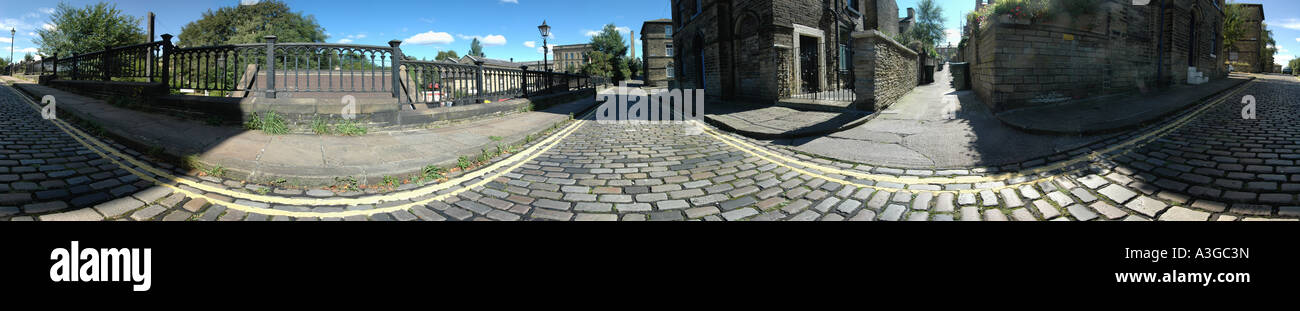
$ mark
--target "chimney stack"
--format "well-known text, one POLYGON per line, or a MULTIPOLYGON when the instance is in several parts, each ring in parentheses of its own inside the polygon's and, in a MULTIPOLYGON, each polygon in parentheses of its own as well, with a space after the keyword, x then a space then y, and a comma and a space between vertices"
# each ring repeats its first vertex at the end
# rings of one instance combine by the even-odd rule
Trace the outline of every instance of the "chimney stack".
POLYGON ((915 9, 910 7, 908 8, 907 9, 907 18, 911 19, 913 18, 915 13, 915 9))

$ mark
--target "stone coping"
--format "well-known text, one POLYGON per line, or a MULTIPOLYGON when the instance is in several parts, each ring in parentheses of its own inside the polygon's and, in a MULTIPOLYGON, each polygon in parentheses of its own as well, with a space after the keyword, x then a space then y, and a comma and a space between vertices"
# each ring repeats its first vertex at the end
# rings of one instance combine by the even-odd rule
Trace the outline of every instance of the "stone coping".
POLYGON ((885 34, 873 29, 873 30, 854 32, 850 35, 855 39, 862 38, 878 38, 890 43, 894 46, 902 50, 911 55, 915 56, 919 55, 917 52, 909 48, 894 40, 885 34))

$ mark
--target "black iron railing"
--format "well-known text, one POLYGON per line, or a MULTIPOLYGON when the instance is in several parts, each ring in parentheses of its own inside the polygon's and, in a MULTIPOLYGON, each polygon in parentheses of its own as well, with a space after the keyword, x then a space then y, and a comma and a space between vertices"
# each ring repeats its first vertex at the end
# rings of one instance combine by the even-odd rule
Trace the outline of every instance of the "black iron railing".
POLYGON ((411 102, 432 103, 477 103, 589 88, 608 81, 599 77, 508 68, 484 67, 482 63, 471 65, 448 62, 432 62, 407 60, 400 49, 400 41, 390 41, 388 46, 378 46, 318 43, 277 43, 274 36, 264 37, 264 43, 180 48, 171 45, 171 35, 165 34, 160 41, 121 47, 62 58, 57 55, 42 60, 37 66, 42 75, 53 75, 56 80, 117 80, 159 82, 174 90, 242 92, 258 92, 271 99, 281 92, 389 93, 401 103, 411 102))
POLYGON ((460 104, 496 101, 517 97, 535 96, 594 87, 593 81, 604 82, 582 75, 537 71, 529 71, 526 66, 516 69, 492 67, 484 67, 482 62, 471 65, 447 62, 404 61, 408 83, 411 87, 409 96, 413 102, 422 103, 460 104))
POLYGON ((97 80, 110 81, 114 78, 139 78, 152 82, 159 77, 158 72, 163 68, 157 60, 161 59, 162 51, 171 43, 164 41, 153 42, 113 48, 106 50, 82 54, 60 59, 56 58, 55 68, 64 69, 53 71, 57 79, 76 80, 97 80))

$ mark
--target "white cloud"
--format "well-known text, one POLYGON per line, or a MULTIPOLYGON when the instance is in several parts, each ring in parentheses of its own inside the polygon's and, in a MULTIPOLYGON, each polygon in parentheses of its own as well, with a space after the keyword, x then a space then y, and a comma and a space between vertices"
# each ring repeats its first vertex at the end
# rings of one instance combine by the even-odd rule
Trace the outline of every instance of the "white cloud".
POLYGON ((527 41, 523 43, 524 46, 529 48, 533 48, 537 47, 537 45, 535 41, 527 41))
POLYGON ((446 44, 454 42, 454 39, 451 34, 444 32, 439 32, 430 31, 418 34, 404 40, 404 43, 421 45, 436 44, 446 44))
MULTIPOLYGON (((1300 19, 1294 18, 1289 18, 1276 25, 1284 28, 1296 30, 1300 30, 1300 19)), ((1273 25, 1271 22, 1269 25, 1273 25)))
POLYGON ((536 49, 537 53, 541 54, 546 52, 550 52, 550 55, 553 55, 554 48, 558 45, 554 44, 547 44, 547 45, 550 49, 550 51, 544 51, 543 47, 537 47, 536 49))
POLYGON ((506 38, 502 35, 488 35, 482 39, 483 44, 487 46, 501 46, 506 44, 507 42, 506 38))
POLYGON ((0 43, 9 43, 13 41, 8 37, 0 37, 0 43))
POLYGON ((348 39, 344 38, 346 39, 341 39, 337 41, 337 43, 344 44, 348 44, 353 42, 353 40, 352 39, 348 39))
POLYGON ((961 30, 957 29, 944 29, 946 43, 950 43, 955 47, 961 40, 961 30))
POLYGON ((52 14, 56 11, 55 10, 54 8, 39 8, 38 11, 39 12, 46 14, 52 14))
POLYGON ((37 54, 39 53, 39 49, 33 47, 29 47, 27 48, 17 49, 13 51, 20 54, 23 53, 28 53, 37 54))
POLYGON ((240 0, 240 5, 254 5, 259 3, 261 1, 259 0, 240 0))
POLYGON ((518 4, 518 0, 500 0, 500 3, 507 3, 518 4))
POLYGON ((1300 42, 1300 37, 1296 38, 1296 41, 1299 42, 1300 42))
POLYGON ((41 26, 41 27, 46 30, 55 30, 56 28, 57 27, 53 25, 48 23, 46 23, 41 26))
MULTIPOLYGON (((589 37, 595 36, 600 34, 603 30, 603 27, 602 30, 589 30, 585 32, 585 35, 589 37)), ((628 27, 615 27, 616 31, 617 31, 622 34, 625 34, 630 32, 632 30, 628 27)))
POLYGON ((488 35, 486 36, 472 35, 456 34, 460 39, 467 40, 478 39, 485 46, 501 46, 506 44, 507 42, 506 38, 502 35, 488 35))

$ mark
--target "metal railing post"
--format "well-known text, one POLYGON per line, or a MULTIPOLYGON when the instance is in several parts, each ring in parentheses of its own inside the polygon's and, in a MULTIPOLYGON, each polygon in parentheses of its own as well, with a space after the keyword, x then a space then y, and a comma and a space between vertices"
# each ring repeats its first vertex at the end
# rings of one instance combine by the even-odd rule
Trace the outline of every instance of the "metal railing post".
POLYGON ((528 65, 524 65, 519 68, 521 68, 521 91, 522 97, 528 97, 527 86, 528 70, 527 72, 528 65))
POLYGON ((174 47, 170 41, 173 36, 169 34, 162 34, 161 37, 163 41, 161 48, 161 58, 162 63, 160 68, 161 82, 164 86, 170 88, 170 56, 174 47))
POLYGON ((403 42, 399 40, 392 40, 388 42, 392 49, 392 59, 391 64, 392 68, 393 90, 393 95, 398 98, 398 103, 407 103, 409 102, 406 96, 402 96, 403 88, 401 77, 400 78, 401 71, 400 67, 404 57, 399 45, 403 42))
POLYGON ((52 69, 52 75, 55 77, 50 80, 53 80, 57 79, 58 75, 57 65, 59 60, 57 52, 53 53, 52 57, 54 58, 52 62, 53 62, 52 69))
POLYGON ((476 75, 476 94, 479 98, 475 103, 482 103, 485 97, 484 82, 484 70, 483 66, 484 62, 480 60, 474 62, 477 68, 476 75))
POLYGON ((70 80, 79 80, 78 64, 77 57, 77 53, 73 52, 75 53, 72 53, 72 79, 70 80))
POLYGON ((273 35, 269 35, 264 37, 266 45, 266 63, 267 81, 265 93, 265 98, 276 98, 275 83, 275 61, 274 48, 277 37, 273 35))

